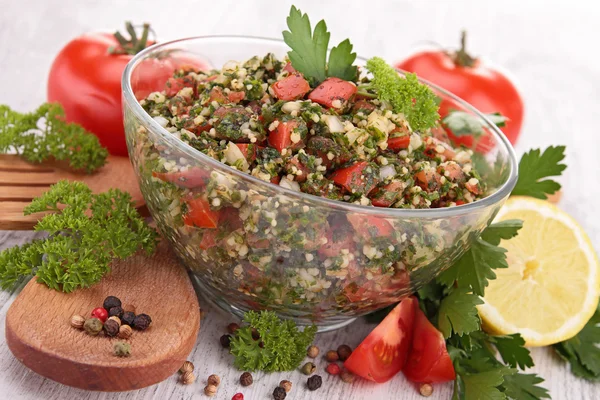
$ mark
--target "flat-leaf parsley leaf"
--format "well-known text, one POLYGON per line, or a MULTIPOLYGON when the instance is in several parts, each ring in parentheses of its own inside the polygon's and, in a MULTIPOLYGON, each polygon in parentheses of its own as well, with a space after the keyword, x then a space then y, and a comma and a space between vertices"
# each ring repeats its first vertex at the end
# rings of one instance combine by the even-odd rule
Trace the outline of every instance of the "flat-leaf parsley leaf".
POLYGON ((538 149, 533 149, 523 155, 519 163, 519 177, 516 185, 511 194, 529 196, 541 199, 547 199, 547 195, 556 193, 562 186, 553 180, 544 178, 561 175, 566 168, 566 165, 561 163, 565 156, 565 146, 549 146, 543 153, 538 149))

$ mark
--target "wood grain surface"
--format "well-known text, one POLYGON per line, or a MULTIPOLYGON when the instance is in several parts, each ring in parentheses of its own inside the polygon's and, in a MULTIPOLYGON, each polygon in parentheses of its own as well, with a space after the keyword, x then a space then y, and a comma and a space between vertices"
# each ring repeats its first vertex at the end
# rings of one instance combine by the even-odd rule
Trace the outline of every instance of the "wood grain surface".
MULTIPOLYGON (((600 3, 587 0, 455 0, 451 1, 383 0, 364 2, 341 0, 293 0, 295 4, 314 18, 324 18, 330 31, 332 44, 351 37, 355 52, 366 57, 377 55, 392 61, 400 60, 425 43, 452 46, 458 45, 459 30, 466 28, 469 34, 468 45, 473 54, 480 55, 509 71, 522 93, 526 107, 523 133, 515 149, 520 155, 529 148, 560 144, 567 145, 567 170, 562 178, 563 193, 560 205, 582 224, 596 249, 600 251, 600 218, 597 211, 600 188, 598 109, 600 102, 600 54, 595 50, 599 36, 600 3)), ((181 0, 167 7, 165 1, 79 0, 38 0, 18 1, 0 0, 0 72, 0 101, 22 112, 33 109, 46 98, 45 80, 53 58, 60 48, 75 36, 90 30, 114 31, 126 20, 151 22, 160 41, 198 35, 230 34, 279 37, 291 2, 270 0, 205 2, 181 0)), ((217 344, 231 318, 201 301, 205 315, 197 344, 190 357, 197 367, 198 383, 182 387, 174 376, 157 385, 134 392, 109 394, 89 392, 63 386, 34 374, 13 358, 5 343, 0 343, 0 399, 97 400, 173 400, 208 399, 202 393, 206 378, 213 373, 220 374, 222 382, 215 400, 228 400, 237 392, 243 392, 246 400, 268 400, 280 379, 290 379, 295 386, 286 399, 295 400, 333 399, 419 400, 424 399, 401 374, 385 384, 378 385, 363 381, 348 385, 323 373, 324 385, 318 392, 304 390, 306 378, 298 372, 265 375, 254 374, 255 384, 243 389, 238 382, 240 372, 231 367, 231 357, 217 344)), ((600 400, 600 386, 574 377, 563 362, 548 348, 533 349, 535 365, 530 371, 540 374, 555 400, 600 400)), ((360 320, 342 330, 319 335, 316 343, 323 351, 345 343, 354 347, 373 327, 360 320)), ((32 232, 0 232, 0 249, 27 242, 37 235, 32 232)), ((0 330, 8 307, 18 291, 0 293, 0 330)), ((432 400, 451 399, 451 385, 436 385, 432 400)))
POLYGON ((60 180, 81 181, 87 184, 95 194, 104 192, 111 188, 116 188, 130 193, 137 207, 141 207, 145 204, 132 166, 128 157, 109 156, 106 164, 93 174, 79 173, 72 172, 63 164, 48 162, 39 164, 27 162, 16 155, 0 154, 0 230, 20 230, 31 229, 45 213, 39 213, 28 215, 23 215, 23 209, 30 203, 32 198, 36 197, 48 190, 50 186, 60 180))
POLYGON ((41 375, 63 384, 89 390, 110 391, 125 391, 143 388, 162 381, 174 374, 187 358, 195 344, 200 324, 200 310, 196 294, 186 271, 177 261, 165 243, 161 243, 153 256, 140 254, 123 261, 113 263, 112 272, 99 283, 90 288, 68 293, 64 293, 49 289, 46 285, 32 280, 27 284, 11 305, 6 315, 6 341, 14 356, 26 366, 41 375), (125 341, 131 345, 131 356, 126 358, 115 357, 112 344, 123 339, 107 337, 103 332, 97 336, 91 336, 70 326, 71 316, 77 314, 89 317, 91 310, 102 305, 104 299, 110 295, 118 297, 126 310, 151 315, 152 323, 146 331, 133 330, 132 337, 125 341))

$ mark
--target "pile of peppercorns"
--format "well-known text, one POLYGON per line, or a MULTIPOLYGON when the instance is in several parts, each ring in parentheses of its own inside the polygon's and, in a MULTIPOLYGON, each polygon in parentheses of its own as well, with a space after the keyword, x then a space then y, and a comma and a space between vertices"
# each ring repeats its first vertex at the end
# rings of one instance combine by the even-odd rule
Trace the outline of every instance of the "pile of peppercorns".
MULTIPOLYGON (((132 334, 132 328, 138 330, 144 330, 148 328, 153 320, 146 314, 135 315, 133 311, 123 311, 121 300, 114 296, 108 296, 104 301, 102 307, 98 307, 93 310, 90 318, 86 318, 80 315, 73 315, 71 319, 71 326, 77 329, 83 329, 88 334, 94 336, 102 334, 109 337, 118 337, 122 339, 129 339, 132 334)), ((121 357, 128 357, 131 353, 131 347, 128 343, 122 342, 116 342, 114 345, 114 355, 121 357)))

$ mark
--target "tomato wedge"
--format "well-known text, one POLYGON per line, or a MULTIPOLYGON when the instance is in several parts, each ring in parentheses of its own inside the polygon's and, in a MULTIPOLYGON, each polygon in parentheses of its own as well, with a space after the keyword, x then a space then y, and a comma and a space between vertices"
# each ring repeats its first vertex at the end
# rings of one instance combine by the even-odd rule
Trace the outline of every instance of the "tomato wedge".
POLYGON ((308 95, 308 99, 329 108, 341 108, 339 107, 334 107, 333 103, 335 100, 339 100, 343 103, 351 99, 357 91, 357 87, 353 84, 339 78, 332 77, 327 79, 324 81, 308 95))
POLYGON ((216 228, 219 220, 220 211, 211 210, 207 200, 201 197, 186 200, 185 202, 187 206, 187 211, 183 218, 184 220, 184 224, 201 228, 216 228))
POLYGON ((310 84, 299 74, 292 74, 281 80, 274 83, 271 87, 273 90, 276 97, 281 100, 288 101, 302 98, 307 93, 310 91, 310 84))
POLYGON ((388 148, 389 149, 394 151, 398 151, 403 149, 407 149, 410 143, 410 136, 406 136, 390 138, 387 140, 388 148))
POLYGON ((445 340, 441 332, 436 329, 427 318, 421 309, 417 307, 414 322, 413 341, 403 373, 410 381, 421 383, 431 383, 451 381, 456 377, 454 368, 446 347, 445 340))
POLYGON ((291 135, 294 129, 298 126, 298 122, 294 120, 288 121, 280 121, 275 131, 270 132, 268 138, 268 142, 270 146, 275 148, 281 153, 284 148, 289 148, 292 144, 291 135))
POLYGON ((369 380, 380 383, 388 381, 404 367, 413 335, 413 326, 415 315, 418 305, 416 298, 408 297, 401 301, 352 353, 350 357, 345 361, 344 366, 353 373, 369 380))
POLYGON ((165 173, 152 171, 152 176, 164 181, 173 183, 178 186, 191 189, 205 186, 210 176, 208 171, 195 167, 183 172, 167 172, 165 173))

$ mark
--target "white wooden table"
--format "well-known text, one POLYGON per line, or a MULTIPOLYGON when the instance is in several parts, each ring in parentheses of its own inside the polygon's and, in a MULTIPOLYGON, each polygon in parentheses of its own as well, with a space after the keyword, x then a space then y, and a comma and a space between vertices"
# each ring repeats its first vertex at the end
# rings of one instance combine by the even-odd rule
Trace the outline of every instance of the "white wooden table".
MULTIPOLYGON (((597 53, 600 13, 599 3, 586 0, 562 2, 536 0, 456 1, 309 1, 295 0, 296 4, 314 19, 325 18, 332 33, 332 44, 350 36, 358 53, 365 56, 380 55, 393 62, 405 56, 420 42, 428 40, 449 46, 456 44, 461 27, 470 31, 469 48, 509 70, 519 83, 527 109, 523 135, 517 147, 519 154, 531 147, 566 143, 569 167, 563 180, 565 194, 561 203, 586 229, 596 249, 600 251, 600 218, 598 214, 600 191, 598 108, 600 104, 600 65, 597 53)), ((121 28, 125 20, 152 22, 160 40, 207 34, 242 34, 279 37, 289 8, 289 1, 205 1, 115 0, 0 0, 0 101, 22 111, 31 110, 45 100, 46 79, 53 57, 68 40, 86 31, 121 28)), ((199 380, 194 385, 182 386, 173 377, 155 386, 134 392, 117 394, 87 392, 66 387, 43 378, 30 371, 13 358, 2 336, 0 345, 0 399, 182 399, 203 398, 202 390, 208 374, 219 374, 223 382, 216 398, 229 400, 235 392, 243 392, 246 399, 268 399, 281 378, 295 383, 289 399, 420 399, 418 392, 401 374, 385 384, 377 385, 363 381, 348 385, 323 373, 324 385, 318 392, 309 392, 303 388, 306 377, 298 372, 266 375, 256 374, 254 386, 242 389, 238 383, 239 372, 232 368, 230 356, 219 347, 218 339, 231 317, 209 308, 196 347, 190 358, 195 363, 199 380)), ((554 399, 600 399, 600 387, 574 377, 550 349, 534 349, 533 354, 536 365, 532 370, 544 377, 554 399)), ((337 332, 320 335, 316 342, 323 351, 343 343, 355 347, 372 327, 360 321, 337 332)), ((23 243, 36 236, 31 232, 0 232, 0 249, 23 243)), ((0 331, 4 330, 4 316, 16 293, 0 292, 0 331)), ((437 385, 432 399, 450 399, 451 385, 437 385)))

